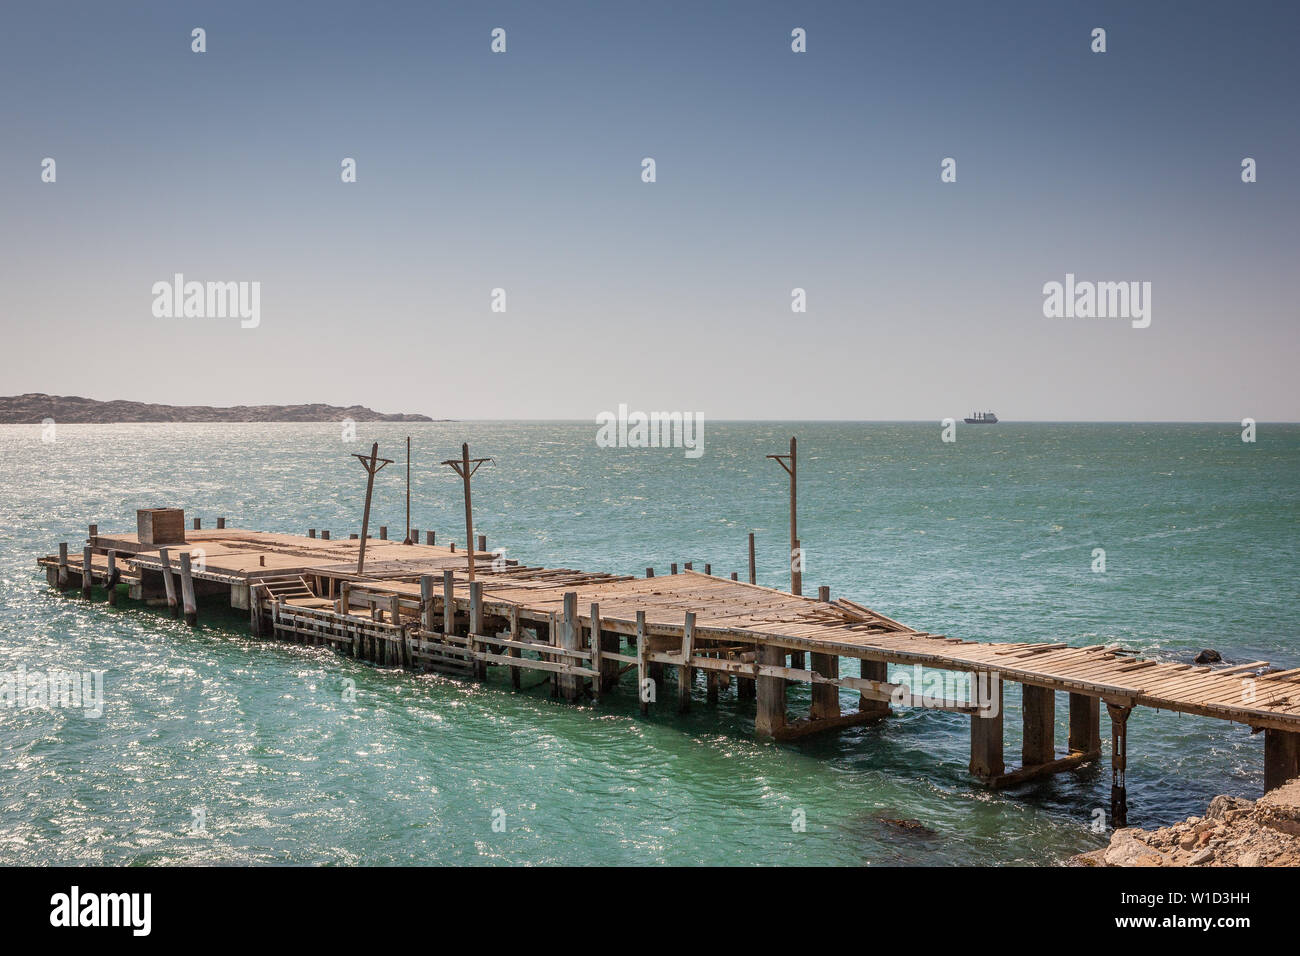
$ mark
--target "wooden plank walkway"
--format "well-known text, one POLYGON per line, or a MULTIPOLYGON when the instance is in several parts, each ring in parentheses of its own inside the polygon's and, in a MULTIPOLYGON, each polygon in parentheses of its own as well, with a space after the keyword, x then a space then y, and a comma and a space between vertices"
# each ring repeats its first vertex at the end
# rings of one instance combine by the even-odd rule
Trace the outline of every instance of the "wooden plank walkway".
MULTIPOLYGON (((972 717, 972 771, 1002 786, 1078 766, 1100 755, 1099 708, 1104 703, 1111 718, 1116 816, 1122 821, 1127 718, 1133 707, 1142 706, 1237 722, 1266 732, 1266 785, 1300 773, 1300 669, 1267 673, 1267 662, 1218 668, 1144 658, 1119 648, 1042 642, 981 643, 915 630, 851 600, 821 600, 692 571, 643 578, 508 563, 481 549, 475 552, 476 580, 471 586, 464 549, 369 539, 365 575, 355 574, 360 541, 226 529, 186 531, 186 542, 169 550, 189 552, 192 578, 229 589, 231 604, 250 609, 256 633, 268 608, 275 632, 291 632, 379 662, 413 666, 423 663, 482 678, 489 666, 508 666, 516 687, 521 668, 547 672, 572 700, 589 678, 595 697, 612 687, 622 670, 637 667, 640 687, 651 673, 661 683, 664 666, 678 670, 678 707, 687 708, 696 672, 705 672, 710 699, 734 678, 739 691, 757 689, 756 730, 786 737, 881 718, 897 700, 900 687, 885 680, 890 663, 995 678, 997 707, 987 701, 910 698, 910 704, 956 711, 972 717), (1025 742, 1021 769, 1006 771, 1002 755, 1001 681, 1024 685, 1025 742), (786 722, 785 687, 794 680, 812 684, 813 710, 806 720, 786 722), (1070 742, 1064 758, 1054 748, 1055 691, 1070 695, 1070 742), (861 693, 859 712, 842 715, 838 697, 843 689, 861 693), (861 660, 860 676, 840 676, 840 659, 861 660)), ((108 551, 140 596, 163 580, 160 549, 141 545, 133 533, 93 535, 95 578, 105 576, 108 551)), ((79 583, 81 554, 72 554, 64 574, 79 583)), ((39 561, 56 583, 60 558, 51 555, 39 561)))

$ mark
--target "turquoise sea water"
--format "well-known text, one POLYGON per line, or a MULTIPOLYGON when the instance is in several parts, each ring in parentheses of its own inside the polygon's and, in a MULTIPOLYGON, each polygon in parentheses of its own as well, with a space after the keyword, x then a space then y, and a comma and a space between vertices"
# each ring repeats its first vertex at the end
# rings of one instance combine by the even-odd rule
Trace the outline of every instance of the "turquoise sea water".
MULTIPOLYGON (((1183 660, 1210 646, 1232 661, 1299 666, 1297 584, 1300 505, 1300 426, 1263 424, 1253 445, 1233 425, 1047 424, 959 427, 956 444, 941 443, 938 424, 706 423, 704 456, 690 461, 680 450, 599 449, 592 423, 360 424, 356 444, 344 444, 337 424, 59 426, 56 443, 43 443, 39 426, 0 426, 0 671, 104 670, 106 711, 100 720, 72 710, 0 710, 0 863, 482 863, 875 864, 1050 863, 1104 842, 1089 826, 1110 793, 1107 766, 1006 793, 988 793, 969 780, 966 718, 909 710, 880 725, 793 745, 753 741, 751 711, 729 698, 680 718, 667 705, 649 719, 636 717, 631 682, 597 708, 553 702, 544 688, 513 694, 501 674, 480 685, 359 665, 323 649, 254 642, 241 615, 206 607, 197 631, 129 601, 116 611, 51 591, 33 561, 66 540, 78 551, 88 523, 131 529, 136 507, 179 506, 209 522, 300 533, 313 526, 342 536, 359 528, 364 474, 350 454, 375 440, 399 463, 379 475, 375 523, 403 526, 402 438, 414 437, 412 525, 463 540, 459 484, 438 461, 457 453, 461 440, 496 460, 474 479, 477 528, 519 561, 631 573, 686 560, 744 574, 746 532, 758 532, 760 583, 784 587, 785 473, 764 457, 800 437, 800 516, 808 590, 822 584, 913 626, 970 639, 1119 643, 1159 658, 1183 660), (1107 572, 1090 571, 1095 547, 1106 549, 1107 572), (795 810, 806 815, 806 832, 792 831, 795 810)), ((1262 741, 1237 724, 1140 710, 1130 723, 1130 824, 1155 825, 1198 812, 1218 792, 1257 796, 1262 786, 1262 741)), ((1018 752, 1019 699, 1008 687, 1008 757, 1018 752)))

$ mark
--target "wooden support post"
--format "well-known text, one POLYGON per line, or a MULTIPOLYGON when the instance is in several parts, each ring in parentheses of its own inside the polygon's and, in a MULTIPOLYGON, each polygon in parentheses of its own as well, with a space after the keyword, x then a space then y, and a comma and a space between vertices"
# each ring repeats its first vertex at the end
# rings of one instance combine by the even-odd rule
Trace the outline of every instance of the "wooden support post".
POLYGON ((693 680, 693 670, 689 662, 694 653, 695 623, 695 614, 687 611, 684 626, 681 652, 683 663, 679 665, 678 674, 678 713, 687 713, 690 709, 690 698, 693 680))
POLYGON ((193 530, 201 530, 201 519, 196 516, 193 520, 193 530))
POLYGON ((755 536, 751 531, 748 536, 748 583, 752 584, 756 584, 755 536))
POLYGON ((830 601, 830 590, 829 586, 820 586, 818 590, 818 602, 829 603, 830 601))
POLYGON ((1265 728, 1265 790, 1269 791, 1278 788, 1290 780, 1300 776, 1300 732, 1290 732, 1269 728, 1265 728))
POLYGON ((59 545, 59 562, 57 574, 57 585, 59 590, 63 591, 67 589, 69 585, 69 571, 68 548, 67 542, 61 542, 59 545))
POLYGON ((1123 706, 1107 702, 1107 711, 1111 721, 1112 741, 1112 780, 1111 803, 1111 826, 1116 830, 1127 826, 1126 768, 1127 762, 1127 721, 1133 706, 1123 706))
POLYGON ((421 599, 421 626, 424 631, 432 632, 436 631, 436 618, 433 599, 434 593, 434 577, 430 575, 421 575, 420 579, 421 599))
POLYGON ((188 625, 193 626, 197 625, 197 609, 194 586, 191 571, 191 557, 189 551, 182 551, 179 558, 180 562, 181 584, 184 618, 188 625))
MULTIPOLYGON (((509 630, 511 642, 517 642, 522 640, 519 605, 512 605, 509 610, 509 630)), ((516 665, 509 668, 512 688, 516 690, 520 689, 520 676, 521 668, 516 665)), ((522 658, 522 649, 512 646, 509 650, 509 656, 515 658, 522 658)))
POLYGON ((321 535, 321 540, 330 540, 330 530, 322 530, 321 535))
POLYGON ((600 617, 599 606, 598 602, 592 602, 589 609, 590 621, 590 635, 591 667, 598 675, 592 679, 592 695, 598 701, 604 689, 604 674, 600 628, 600 617))
POLYGON ((82 597, 86 599, 90 598, 93 585, 92 558, 92 548, 88 545, 83 548, 82 588, 81 589, 82 597))
POLYGON ((224 529, 226 525, 226 517, 217 517, 217 529, 224 529))
POLYGON ((704 570, 704 574, 711 576, 712 572, 711 571, 711 564, 706 562, 704 570))
POLYGON ((308 537, 312 539, 316 538, 316 528, 308 528, 308 537))
POLYGON ((996 699, 990 702, 991 706, 985 711, 971 716, 971 758, 969 768, 970 773, 981 778, 994 778, 1005 774, 1003 727, 1003 693, 1002 682, 998 680, 996 699))
POLYGON ((800 548, 797 531, 797 443, 795 438, 791 436, 788 455, 768 455, 767 457, 776 460, 788 473, 790 480, 790 505, 789 518, 791 593, 795 595, 801 595, 802 566, 801 557, 798 553, 800 548))
POLYGON ((636 619, 637 669, 637 691, 641 716, 648 715, 650 702, 656 697, 656 686, 650 677, 646 657, 648 650, 646 636, 646 614, 644 610, 637 610, 636 619))
POLYGON ((431 546, 435 544, 435 531, 426 531, 426 545, 431 546))
POLYGON ((678 566, 675 562, 670 564, 670 574, 675 576, 678 572, 678 566))
POLYGON ((1023 724, 1022 747, 1022 768, 1052 762, 1055 758, 1054 740, 1055 718, 1055 692, 1050 689, 1022 684, 1022 720, 1023 724))
POLYGON ((730 580, 734 581, 738 581, 738 573, 733 571, 730 575, 730 580))
MULTIPOLYGON (((470 637, 468 646, 471 652, 477 651, 477 639, 483 635, 484 629, 484 623, 482 603, 482 581, 471 581, 469 585, 470 613, 469 633, 470 637)), ((487 666, 485 662, 474 660, 473 671, 476 679, 485 680, 487 672, 487 666)))
MULTIPOLYGON (((810 690, 811 695, 810 718, 814 720, 823 719, 833 719, 842 716, 839 698, 839 690, 836 685, 813 683, 810 690)), ((835 655, 812 653, 810 657, 811 669, 820 676, 839 679, 839 658, 835 655)))
POLYGON ((116 561, 116 552, 110 549, 107 553, 107 574, 105 584, 107 591, 108 603, 111 607, 117 605, 117 585, 119 577, 116 561))
MULTIPOLYGON (((786 682, 784 678, 768 676, 756 676, 757 709, 755 723, 755 732, 758 736, 773 737, 786 727, 786 682)), ((785 650, 775 645, 759 644, 757 648, 756 660, 759 665, 783 666, 785 659, 785 650)))
MULTIPOLYGON (((870 661, 863 658, 860 662, 860 676, 864 679, 876 681, 883 683, 888 680, 888 669, 886 661, 870 661)), ((869 714, 876 714, 883 717, 891 714, 890 705, 887 701, 869 700, 864 696, 860 696, 858 707, 860 713, 869 714)))
POLYGON ((390 615, 393 624, 401 628, 398 632, 400 663, 403 667, 410 667, 411 661, 406 629, 401 625, 400 614, 400 600, 399 595, 394 594, 390 596, 390 615))
POLYGON ((805 669, 805 652, 801 651, 790 651, 790 666, 795 669, 805 669))
MULTIPOLYGON (((261 606, 261 596, 262 584, 249 584, 249 598, 250 630, 255 637, 263 637, 263 632, 261 606)), ((171 579, 170 569, 164 572, 166 578, 171 579)), ((174 595, 169 588, 169 599, 174 600, 174 595)), ((175 608, 173 603, 173 613, 175 608)))
MULTIPOLYGON (((567 650, 579 650, 579 629, 577 613, 577 593, 570 591, 563 594, 563 611, 558 646, 567 650)), ((580 696, 583 683, 581 676, 570 674, 560 674, 557 682, 561 696, 568 701, 574 701, 580 696)), ((566 656, 561 658, 562 662, 571 665, 579 662, 575 658, 566 656)))
POLYGON ((354 453, 352 457, 357 457, 367 472, 367 484, 363 515, 363 522, 360 534, 357 570, 358 577, 364 572, 364 563, 368 534, 368 528, 372 499, 375 473, 391 461, 387 459, 379 459, 377 453, 378 445, 376 441, 372 446, 372 451, 369 457, 354 453))
POLYGON ((407 541, 404 543, 411 544, 419 544, 419 528, 412 528, 409 532, 407 541))
POLYGON ((1069 727, 1068 748, 1071 753, 1099 754, 1101 749, 1100 731, 1099 726, 1100 700, 1096 697, 1071 692, 1069 696, 1069 727))
MULTIPOLYGON (((490 458, 470 459, 467 443, 462 443, 462 459, 445 460, 442 464, 449 466, 462 478, 464 491, 464 504, 466 531, 466 543, 468 578, 472 582, 475 578, 475 560, 473 544, 474 540, 471 495, 471 478, 482 464, 491 460, 490 458)), ((454 552, 454 543, 451 548, 454 552)))
POLYGON ((165 591, 169 609, 173 618, 178 617, 179 611, 175 581, 170 561, 168 549, 164 547, 159 549, 165 591))
POLYGON ((684 562, 684 570, 689 571, 693 571, 693 562, 684 562))
POLYGON ((453 636, 455 632, 454 623, 455 606, 454 593, 454 573, 449 569, 445 569, 443 575, 443 632, 445 636, 453 636))
POLYGON ((647 567, 645 576, 647 579, 655 577, 654 568, 652 567, 647 567))
MULTIPOLYGON (((722 672, 709 669, 705 671, 706 687, 706 703, 711 706, 716 706, 718 702, 720 693, 720 687, 722 680, 725 676, 722 672)), ((717 655, 706 653, 706 656, 712 657, 717 655)))
POLYGON ((98 524, 90 524, 88 527, 88 539, 92 545, 96 544, 96 540, 98 536, 98 524))
POLYGON ((477 550, 480 552, 487 552, 486 536, 480 533, 477 537, 477 550))
POLYGON ((381 525, 379 531, 379 536, 380 540, 387 540, 388 532, 387 526, 381 525))

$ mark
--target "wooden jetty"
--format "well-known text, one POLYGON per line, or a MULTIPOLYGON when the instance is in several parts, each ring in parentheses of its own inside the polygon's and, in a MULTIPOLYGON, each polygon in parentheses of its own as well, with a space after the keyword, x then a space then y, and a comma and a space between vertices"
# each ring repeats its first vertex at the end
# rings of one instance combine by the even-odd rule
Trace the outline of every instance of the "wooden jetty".
POLYGON ((408 530, 406 541, 271 533, 231 528, 220 518, 215 529, 176 529, 173 514, 165 546, 153 528, 162 512, 140 513, 136 533, 102 532, 92 524, 81 555, 69 555, 67 545, 39 561, 53 587, 90 592, 93 584, 171 609, 194 623, 200 601, 217 599, 248 612, 252 632, 260 637, 331 646, 343 654, 383 665, 432 670, 479 681, 503 667, 516 689, 523 671, 543 672, 565 700, 598 699, 614 692, 633 671, 641 712, 664 703, 668 674, 675 675, 673 705, 682 712, 695 705, 699 676, 710 703, 725 691, 754 704, 756 735, 788 739, 883 719, 899 704, 948 710, 970 718, 971 772, 994 787, 1006 787, 1095 761, 1101 756, 1100 712, 1104 706, 1111 730, 1113 824, 1126 823, 1127 722, 1135 706, 1226 719, 1263 732, 1266 790, 1300 774, 1300 669, 1266 673, 1267 662, 1222 668, 1149 660, 1115 647, 969 641, 915 630, 848 599, 831 600, 825 587, 814 599, 690 569, 639 577, 520 565, 488 553, 482 535, 472 551, 408 530), (889 665, 912 665, 970 676, 969 685, 992 688, 992 695, 927 698, 887 679, 889 665), (1022 684, 1023 741, 1020 766, 1008 767, 1004 751, 1002 683, 1022 684), (787 687, 795 682, 811 685, 809 713, 795 717, 787 709, 787 687), (1057 694, 1068 701, 1068 735, 1063 747, 1056 739, 1057 694), (857 693, 857 709, 843 710, 841 691, 857 693), (362 574, 356 573, 363 544, 367 559, 362 574))

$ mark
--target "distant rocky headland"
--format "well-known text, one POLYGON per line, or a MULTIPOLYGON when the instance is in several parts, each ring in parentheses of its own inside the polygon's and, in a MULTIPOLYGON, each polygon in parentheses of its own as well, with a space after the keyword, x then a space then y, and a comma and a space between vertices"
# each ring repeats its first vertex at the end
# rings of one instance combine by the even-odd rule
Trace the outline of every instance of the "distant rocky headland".
POLYGON ((0 397, 0 424, 39 424, 49 418, 60 424, 98 424, 144 422, 328 422, 348 419, 359 422, 431 422, 435 419, 419 414, 384 414, 360 405, 344 407, 322 404, 237 406, 228 407, 167 405, 118 400, 102 401, 73 396, 56 396, 40 393, 0 397))

